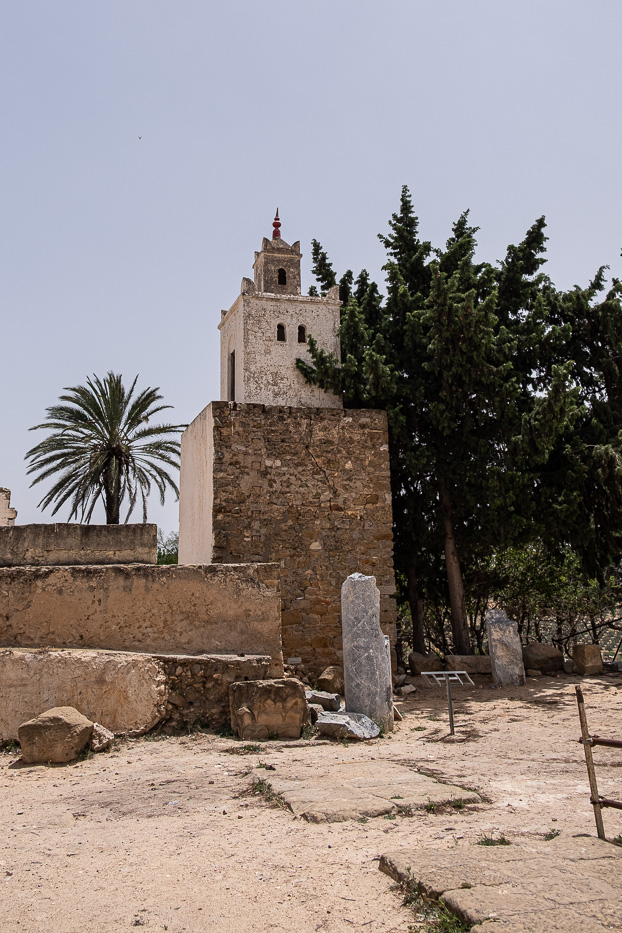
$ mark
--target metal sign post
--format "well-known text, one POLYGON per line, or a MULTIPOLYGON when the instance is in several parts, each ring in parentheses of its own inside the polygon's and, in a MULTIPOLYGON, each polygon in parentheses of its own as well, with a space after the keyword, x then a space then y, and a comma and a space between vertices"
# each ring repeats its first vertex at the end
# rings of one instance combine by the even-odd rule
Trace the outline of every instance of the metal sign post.
POLYGON ((450 735, 455 735, 453 708, 453 702, 451 688, 452 683, 462 686, 474 685, 474 683, 466 671, 432 671, 428 672, 422 672, 420 676, 424 677, 427 683, 435 685, 442 689, 445 685, 447 694, 450 729, 450 735))

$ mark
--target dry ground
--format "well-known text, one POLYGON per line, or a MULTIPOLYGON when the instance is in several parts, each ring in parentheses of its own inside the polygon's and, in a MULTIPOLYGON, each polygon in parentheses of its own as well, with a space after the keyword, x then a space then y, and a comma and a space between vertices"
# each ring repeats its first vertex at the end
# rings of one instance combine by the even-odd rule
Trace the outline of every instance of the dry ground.
MULTIPOLYGON (((379 854, 405 846, 452 847, 475 843, 484 836, 504 835, 511 840, 542 838, 548 834, 595 833, 577 714, 573 676, 530 680, 526 688, 493 690, 486 678, 467 690, 456 690, 457 737, 449 738, 444 697, 436 688, 421 686, 417 694, 400 705, 405 717, 391 737, 364 744, 266 742, 259 751, 244 750, 244 743, 205 734, 176 738, 119 741, 116 749, 64 767, 21 766, 16 754, 0 754, 2 841, 0 848, 0 930, 27 933, 74 933, 129 930, 139 926, 172 933, 271 931, 305 933, 358 930, 370 933, 406 932, 414 918, 378 867, 379 854), (359 763, 362 775, 373 759, 376 774, 379 762, 397 762, 481 793, 483 803, 416 810, 414 815, 311 824, 249 792, 253 777, 300 774, 310 783, 342 763, 359 763)), ((622 739, 622 675, 582 679, 591 732, 622 739)), ((622 752, 595 749, 600 794, 622 799, 622 752)), ((622 834, 622 812, 604 812, 607 835, 622 834)))

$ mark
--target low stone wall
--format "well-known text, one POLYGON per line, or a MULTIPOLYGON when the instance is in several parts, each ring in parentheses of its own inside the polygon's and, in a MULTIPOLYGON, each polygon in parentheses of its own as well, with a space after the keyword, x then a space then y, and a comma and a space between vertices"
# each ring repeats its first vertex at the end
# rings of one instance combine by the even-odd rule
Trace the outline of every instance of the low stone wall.
POLYGON ((236 654, 242 649, 249 654, 270 655, 270 676, 281 676, 283 672, 278 564, 223 564, 207 566, 165 566, 133 565, 0 568, 0 646, 17 647, 91 648, 163 654, 236 654))
POLYGON ((191 728, 195 723, 216 729, 230 725, 229 686, 234 681, 261 679, 266 676, 271 662, 268 656, 178 656, 102 651, 11 648, 0 650, 0 743, 17 739, 18 725, 55 706, 73 706, 90 719, 98 722, 115 733, 141 734, 157 726, 167 733, 191 728))
POLYGON ((157 524, 91 525, 64 523, 49 524, 31 524, 0 528, 0 567, 32 565, 38 566, 120 564, 136 563, 157 564, 157 524))
POLYGON ((196 725, 212 729, 231 728, 229 696, 229 685, 239 681, 261 680, 268 676, 271 658, 254 655, 248 656, 211 655, 202 657, 191 656, 181 657, 159 656, 158 660, 162 666, 168 687, 166 708, 161 730, 166 733, 188 730, 196 725))

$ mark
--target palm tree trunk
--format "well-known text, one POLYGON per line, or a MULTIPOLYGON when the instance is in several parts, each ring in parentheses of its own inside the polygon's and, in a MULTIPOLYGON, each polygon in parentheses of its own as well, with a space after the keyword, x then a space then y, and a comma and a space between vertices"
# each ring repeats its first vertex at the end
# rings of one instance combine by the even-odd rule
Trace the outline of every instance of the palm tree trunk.
POLYGON ((452 636, 456 653, 461 654, 472 654, 470 643, 463 584, 459 559, 453 531, 451 500, 448 493, 444 477, 439 474, 438 481, 439 495, 444 536, 444 551, 450 603, 452 636))

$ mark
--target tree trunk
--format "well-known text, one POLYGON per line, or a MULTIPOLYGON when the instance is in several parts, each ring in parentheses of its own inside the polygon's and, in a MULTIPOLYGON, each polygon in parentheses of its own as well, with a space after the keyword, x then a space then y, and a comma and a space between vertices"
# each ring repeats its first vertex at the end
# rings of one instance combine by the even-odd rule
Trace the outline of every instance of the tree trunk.
POLYGON ((444 551, 450 602, 452 635, 454 644, 454 650, 459 654, 472 654, 470 643, 463 584, 458 554, 453 531, 451 503, 444 478, 440 475, 438 481, 439 495, 444 535, 444 551))
POLYGON ((417 567, 416 555, 411 554, 407 572, 407 593, 411 613, 412 625, 412 637, 413 651, 423 654, 426 654, 426 649, 424 635, 424 620, 423 603, 418 586, 417 567))

